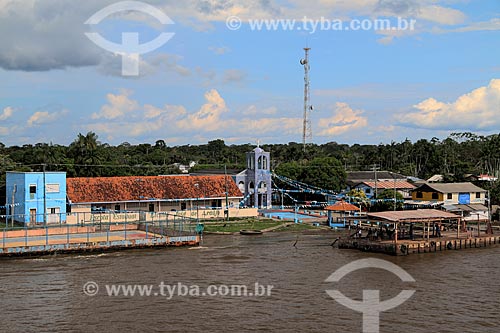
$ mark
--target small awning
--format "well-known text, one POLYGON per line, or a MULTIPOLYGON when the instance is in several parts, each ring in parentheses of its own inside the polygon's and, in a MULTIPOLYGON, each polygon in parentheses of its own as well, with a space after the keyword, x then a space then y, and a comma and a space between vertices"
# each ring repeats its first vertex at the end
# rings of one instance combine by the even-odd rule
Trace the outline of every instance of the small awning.
POLYGON ((324 209, 328 211, 347 212, 354 211, 358 211, 361 209, 360 208, 352 204, 346 202, 342 200, 343 201, 339 201, 333 205, 327 207, 324 209))

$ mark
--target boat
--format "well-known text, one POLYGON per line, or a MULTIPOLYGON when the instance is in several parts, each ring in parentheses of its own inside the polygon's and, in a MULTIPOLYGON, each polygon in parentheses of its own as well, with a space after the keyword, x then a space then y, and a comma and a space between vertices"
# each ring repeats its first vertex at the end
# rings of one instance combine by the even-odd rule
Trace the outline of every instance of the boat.
POLYGON ((264 233, 260 230, 240 230, 240 234, 243 235, 261 235, 264 233))

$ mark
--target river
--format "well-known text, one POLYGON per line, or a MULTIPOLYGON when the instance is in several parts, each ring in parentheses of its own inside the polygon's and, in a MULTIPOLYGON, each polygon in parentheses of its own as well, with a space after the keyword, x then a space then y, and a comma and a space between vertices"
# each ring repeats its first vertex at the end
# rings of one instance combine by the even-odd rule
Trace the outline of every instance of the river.
POLYGON ((498 281, 500 273, 500 248, 475 249, 404 257, 394 257, 337 249, 330 246, 335 236, 331 233, 304 234, 284 233, 271 233, 261 236, 206 236, 200 248, 187 248, 139 250, 90 255, 56 256, 31 259, 9 259, 0 261, 0 332, 186 332, 190 331, 211 332, 273 331, 278 332, 362 332, 362 315, 337 303, 326 293, 326 289, 337 289, 350 298, 362 300, 364 289, 379 289, 383 300, 392 298, 404 289, 416 290, 415 294, 401 306, 382 313, 380 317, 380 332, 500 332, 500 289, 498 281), (106 285, 158 285, 162 284, 174 286, 181 284, 195 291, 194 286, 204 290, 211 285, 220 285, 272 286, 271 294, 260 297, 176 295, 171 298, 164 294, 148 296, 108 296, 106 285), (384 270, 370 268, 351 273, 337 284, 324 282, 330 275, 344 265, 361 258, 377 258, 387 260, 398 265, 412 275, 416 282, 401 282, 397 276, 384 270), (82 289, 90 280, 100 286, 96 296, 87 296, 82 289))

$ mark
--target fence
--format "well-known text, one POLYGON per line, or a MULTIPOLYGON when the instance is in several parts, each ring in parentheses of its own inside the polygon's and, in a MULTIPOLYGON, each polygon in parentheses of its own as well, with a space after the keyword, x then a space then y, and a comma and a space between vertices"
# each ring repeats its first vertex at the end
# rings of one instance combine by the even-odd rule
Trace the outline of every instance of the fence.
POLYGON ((5 231, 47 229, 81 227, 94 227, 98 230, 105 230, 114 226, 133 225, 147 224, 152 227, 161 227, 171 231, 184 230, 192 225, 196 226, 197 220, 189 217, 176 215, 172 213, 136 212, 104 212, 100 213, 81 212, 77 213, 45 214, 29 215, 21 214, 0 216, 0 223, 5 231), (37 221, 46 221, 44 222, 35 222, 37 221))
POLYGON ((0 235, 0 240, 4 254, 6 249, 14 247, 25 252, 39 251, 40 247, 45 251, 69 249, 76 244, 82 244, 83 248, 123 246, 135 246, 139 245, 150 246, 174 243, 194 242, 203 231, 202 225, 198 224, 195 220, 164 214, 149 214, 149 221, 145 220, 145 214, 137 212, 140 216, 139 220, 120 222, 111 222, 94 221, 85 225, 55 224, 24 224, 24 226, 5 227, 0 235))

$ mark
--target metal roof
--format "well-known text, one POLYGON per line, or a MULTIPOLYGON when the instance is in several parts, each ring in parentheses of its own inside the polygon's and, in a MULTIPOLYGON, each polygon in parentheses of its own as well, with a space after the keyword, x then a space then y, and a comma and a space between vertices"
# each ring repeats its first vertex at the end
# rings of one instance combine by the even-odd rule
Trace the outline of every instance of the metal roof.
POLYGON ((482 192, 487 192, 487 191, 469 182, 464 183, 428 183, 423 185, 416 189, 416 191, 423 191, 426 187, 437 192, 444 193, 460 193, 465 192, 463 193, 482 192))
POLYGON ((407 177, 398 173, 393 173, 386 171, 347 171, 347 181, 356 182, 361 182, 366 181, 375 180, 375 174, 377 179, 393 179, 406 180, 407 177))
POLYGON ((467 212, 484 211, 488 211, 488 209, 485 205, 479 204, 457 204, 453 205, 443 205, 443 208, 447 210, 448 211, 463 211, 467 212))
POLYGON ((368 213, 367 215, 369 219, 373 219, 386 221, 393 222, 423 222, 436 221, 448 219, 459 219, 460 217, 455 214, 433 209, 418 209, 420 210, 400 211, 390 211, 374 213, 368 213))

